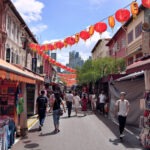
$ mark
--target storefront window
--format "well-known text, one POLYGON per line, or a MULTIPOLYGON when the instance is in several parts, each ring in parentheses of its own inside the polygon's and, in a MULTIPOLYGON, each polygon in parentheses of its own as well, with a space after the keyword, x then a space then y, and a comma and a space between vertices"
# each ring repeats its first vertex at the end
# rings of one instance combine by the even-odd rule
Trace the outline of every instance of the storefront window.
POLYGON ((129 57, 131 58, 128 58, 128 65, 134 64, 133 63, 133 57, 129 57))

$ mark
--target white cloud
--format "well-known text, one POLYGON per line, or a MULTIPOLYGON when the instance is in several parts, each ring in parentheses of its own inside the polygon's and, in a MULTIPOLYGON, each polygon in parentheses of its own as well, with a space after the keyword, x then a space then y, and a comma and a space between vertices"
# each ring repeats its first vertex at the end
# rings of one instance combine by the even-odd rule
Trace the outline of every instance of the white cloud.
POLYGON ((43 24, 41 24, 31 27, 31 31, 35 34, 38 34, 42 32, 48 28, 48 26, 43 24))
POLYGON ((44 9, 44 4, 41 2, 37 0, 12 0, 12 1, 17 9, 20 13, 22 17, 23 17, 26 22, 30 23, 32 21, 38 21, 42 19, 41 15, 42 11, 43 7, 44 9))

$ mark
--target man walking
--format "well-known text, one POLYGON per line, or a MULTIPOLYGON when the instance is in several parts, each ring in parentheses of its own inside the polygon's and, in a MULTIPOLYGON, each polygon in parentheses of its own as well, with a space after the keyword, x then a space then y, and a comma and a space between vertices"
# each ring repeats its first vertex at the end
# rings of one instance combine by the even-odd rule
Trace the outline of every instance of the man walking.
POLYGON ((125 94, 125 92, 121 92, 120 95, 120 99, 116 101, 116 112, 118 112, 118 118, 119 124, 120 138, 123 138, 124 134, 123 136, 124 127, 125 129, 126 120, 129 110, 129 104, 128 100, 125 99, 126 92, 125 94))
POLYGON ((45 95, 45 91, 43 90, 42 89, 41 94, 37 99, 36 103, 37 107, 37 111, 39 119, 39 131, 41 131, 42 127, 43 126, 46 115, 46 112, 48 101, 47 97, 45 95))
POLYGON ((104 116, 105 114, 105 109, 104 108, 106 100, 106 95, 105 97, 104 91, 101 91, 101 94, 99 96, 99 106, 98 106, 100 110, 100 111, 104 116))
POLYGON ((73 99, 73 95, 71 91, 69 91, 69 92, 66 96, 66 100, 68 111, 68 117, 72 116, 71 115, 72 107, 73 99))

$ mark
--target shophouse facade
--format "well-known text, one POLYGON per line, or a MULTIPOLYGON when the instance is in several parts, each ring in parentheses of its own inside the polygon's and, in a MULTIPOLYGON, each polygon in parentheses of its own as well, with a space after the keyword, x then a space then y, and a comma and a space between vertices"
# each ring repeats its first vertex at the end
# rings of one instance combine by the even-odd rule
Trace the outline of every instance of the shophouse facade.
POLYGON ((107 39, 100 39, 96 44, 92 50, 91 52, 92 54, 92 59, 94 60, 100 58, 109 57, 109 49, 106 45, 110 39, 109 38, 107 39))

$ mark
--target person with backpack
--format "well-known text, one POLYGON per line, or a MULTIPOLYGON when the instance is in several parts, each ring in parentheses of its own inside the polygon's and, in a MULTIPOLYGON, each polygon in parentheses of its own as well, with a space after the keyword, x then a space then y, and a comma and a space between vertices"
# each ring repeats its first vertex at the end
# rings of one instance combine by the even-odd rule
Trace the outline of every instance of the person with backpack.
POLYGON ((54 101, 53 99, 52 104, 50 110, 50 111, 53 110, 53 115, 54 129, 55 127, 54 132, 56 133, 60 132, 59 125, 60 115, 63 115, 61 114, 62 112, 60 105, 64 106, 63 107, 64 112, 66 112, 64 105, 60 96, 60 93, 58 92, 54 92, 54 101))
POLYGON ((125 92, 121 92, 120 95, 120 99, 116 101, 115 108, 116 106, 116 112, 118 112, 118 118, 119 124, 120 138, 122 138, 125 136, 123 134, 126 122, 126 119, 129 112, 129 105, 130 105, 128 100, 125 99, 126 93, 125 92))
POLYGON ((43 90, 42 89, 41 94, 37 99, 36 102, 37 110, 39 121, 39 131, 43 130, 42 129, 42 125, 43 126, 45 120, 47 107, 48 103, 48 100, 46 96, 45 95, 45 91, 43 90))

